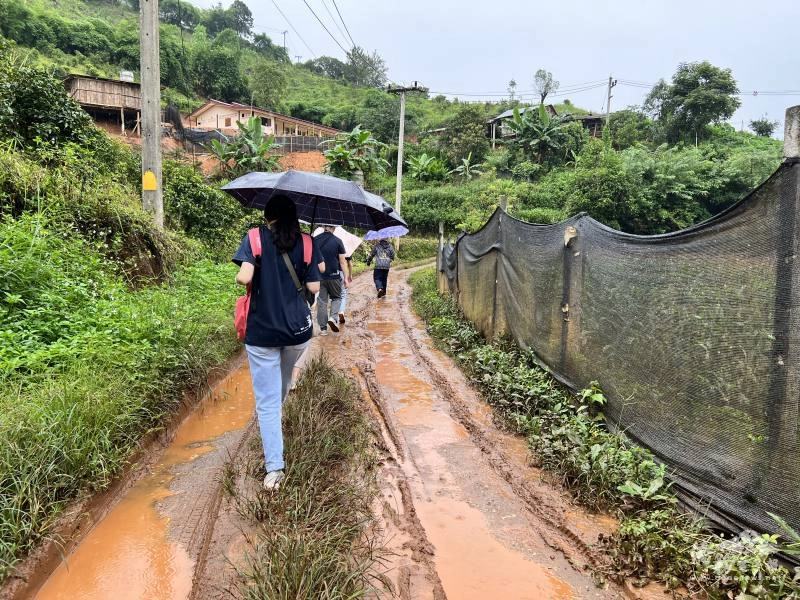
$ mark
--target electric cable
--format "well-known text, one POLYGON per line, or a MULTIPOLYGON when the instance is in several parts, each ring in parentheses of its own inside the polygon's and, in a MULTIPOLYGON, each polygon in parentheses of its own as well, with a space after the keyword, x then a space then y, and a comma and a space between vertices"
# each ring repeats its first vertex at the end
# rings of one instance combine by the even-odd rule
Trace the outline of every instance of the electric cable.
POLYGON ((280 8, 275 0, 271 0, 273 4, 284 19, 303 43, 315 59, 317 57, 314 52, 299 33, 280 8))
POLYGON ((328 4, 327 6, 326 0, 321 0, 322 3, 326 11, 345 41, 346 44, 347 37, 337 21, 329 9, 328 4))
POLYGON ((303 0, 304 3, 323 28, 344 53, 347 56, 348 52, 332 34, 306 0, 303 0))
POLYGON ((336 0, 332 0, 333 3, 337 13, 353 46, 355 47, 356 45, 343 18, 336 2, 336 0))

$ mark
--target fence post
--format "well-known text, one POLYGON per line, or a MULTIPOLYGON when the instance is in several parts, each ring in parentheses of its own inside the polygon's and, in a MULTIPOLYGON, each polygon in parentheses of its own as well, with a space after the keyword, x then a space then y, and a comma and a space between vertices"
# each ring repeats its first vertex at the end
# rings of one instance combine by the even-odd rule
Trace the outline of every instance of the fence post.
POLYGON ((499 206, 503 211, 507 211, 508 199, 506 195, 500 195, 499 198, 499 206))
POLYGON ((438 225, 439 231, 438 247, 436 264, 437 272, 437 279, 442 267, 442 256, 444 240, 444 222, 440 220, 438 225))
POLYGON ((799 413, 798 400, 800 388, 800 333, 797 322, 800 317, 800 263, 797 246, 800 239, 800 141, 800 106, 787 108, 785 119, 784 156, 787 162, 783 168, 787 170, 779 189, 778 212, 778 232, 776 257, 775 304, 773 323, 771 359, 773 363, 772 379, 769 390, 767 411, 768 431, 766 442, 767 461, 771 466, 770 470, 759 469, 752 475, 755 487, 753 498, 782 488, 776 481, 785 481, 789 477, 789 489, 795 490, 797 472, 796 460, 798 448, 797 431, 799 413))
POLYGON ((784 142, 784 158, 800 158, 800 106, 795 106, 787 109, 785 115, 784 142))

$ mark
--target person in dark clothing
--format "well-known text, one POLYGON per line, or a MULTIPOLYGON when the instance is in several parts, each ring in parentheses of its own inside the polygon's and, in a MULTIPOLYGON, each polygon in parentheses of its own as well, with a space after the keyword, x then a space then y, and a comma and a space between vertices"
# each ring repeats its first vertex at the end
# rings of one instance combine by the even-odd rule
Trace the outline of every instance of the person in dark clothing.
POLYGON ((335 225, 323 225, 324 231, 314 238, 315 246, 325 264, 325 271, 321 276, 320 291, 317 301, 317 318, 321 335, 326 335, 329 327, 334 332, 339 332, 338 315, 341 311, 342 291, 351 281, 349 277, 342 277, 342 273, 348 273, 345 257, 345 249, 342 240, 334 235, 335 225))
POLYGON ((300 230, 295 204, 287 195, 274 195, 264 209, 266 224, 259 228, 262 250, 259 259, 254 256, 247 234, 232 259, 240 268, 235 280, 242 285, 251 284, 251 298, 244 341, 248 357, 267 472, 263 486, 271 491, 278 488, 284 476, 283 439, 281 421, 281 406, 290 386, 293 367, 308 345, 313 332, 313 324, 310 308, 303 294, 299 293, 283 255, 287 255, 298 278, 310 292, 315 293, 319 290, 320 275, 318 265, 322 258, 312 253, 310 264, 304 262, 303 237, 300 230))
POLYGON ((395 252, 388 240, 384 239, 378 242, 373 248, 366 261, 366 265, 370 265, 374 257, 375 265, 373 277, 377 292, 377 297, 380 298, 386 295, 388 282, 388 275, 392 260, 395 258, 395 252))

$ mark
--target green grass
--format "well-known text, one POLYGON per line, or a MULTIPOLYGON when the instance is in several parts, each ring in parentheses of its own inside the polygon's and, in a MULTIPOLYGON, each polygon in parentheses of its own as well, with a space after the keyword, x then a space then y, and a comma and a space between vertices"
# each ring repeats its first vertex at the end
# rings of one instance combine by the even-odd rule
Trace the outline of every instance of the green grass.
MULTIPOLYGON (((291 394, 284 407, 286 477, 278 493, 259 491, 254 497, 239 493, 236 500, 242 514, 257 524, 257 536, 242 573, 241 596, 248 599, 292 599, 325 600, 362 598, 375 591, 375 565, 380 553, 374 538, 371 506, 377 490, 375 482, 375 458, 366 408, 361 401, 355 384, 347 378, 323 355, 308 364, 295 392, 291 394)), ((263 457, 254 470, 259 478, 263 475, 263 457)))
MULTIPOLYGON (((105 488, 123 467, 125 460, 145 432, 157 426, 179 405, 184 391, 202 385, 209 369, 225 360, 238 346, 232 331, 231 308, 234 302, 233 267, 203 262, 179 271, 171 284, 130 292, 111 274, 93 278, 109 288, 94 290, 93 279, 86 279, 85 295, 60 304, 45 296, 37 303, 14 313, 0 318, 0 440, 0 580, 7 576, 13 565, 47 534, 63 507, 81 494, 105 488)), ((81 294, 80 283, 67 274, 63 287, 81 294)))

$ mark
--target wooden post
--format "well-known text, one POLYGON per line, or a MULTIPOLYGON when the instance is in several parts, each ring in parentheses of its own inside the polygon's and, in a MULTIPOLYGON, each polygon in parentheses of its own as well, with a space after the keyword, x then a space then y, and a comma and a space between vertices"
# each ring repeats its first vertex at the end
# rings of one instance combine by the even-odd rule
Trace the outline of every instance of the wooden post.
POLYGON ((120 107, 121 123, 121 133, 124 137, 126 135, 125 126, 125 116, 124 107, 120 107))
POLYGON ((506 195, 503 195, 499 196, 499 206, 503 211, 507 211, 508 201, 508 199, 506 195))
POLYGON ((443 265, 441 264, 442 256, 444 241, 444 222, 439 220, 439 233, 438 248, 436 265, 437 267, 437 277, 443 265))
MULTIPOLYGON (((404 123, 405 117, 405 90, 400 91, 400 111, 399 130, 397 168, 396 181, 395 208, 399 215, 401 213, 402 178, 403 166, 404 123)), ((395 240, 395 250, 399 252, 400 240, 398 236, 395 240)))
POLYGON ((140 0, 140 35, 142 110, 142 178, 143 186, 142 199, 145 210, 152 213, 157 227, 163 228, 162 164, 161 147, 160 70, 159 45, 159 17, 158 0, 140 0))

